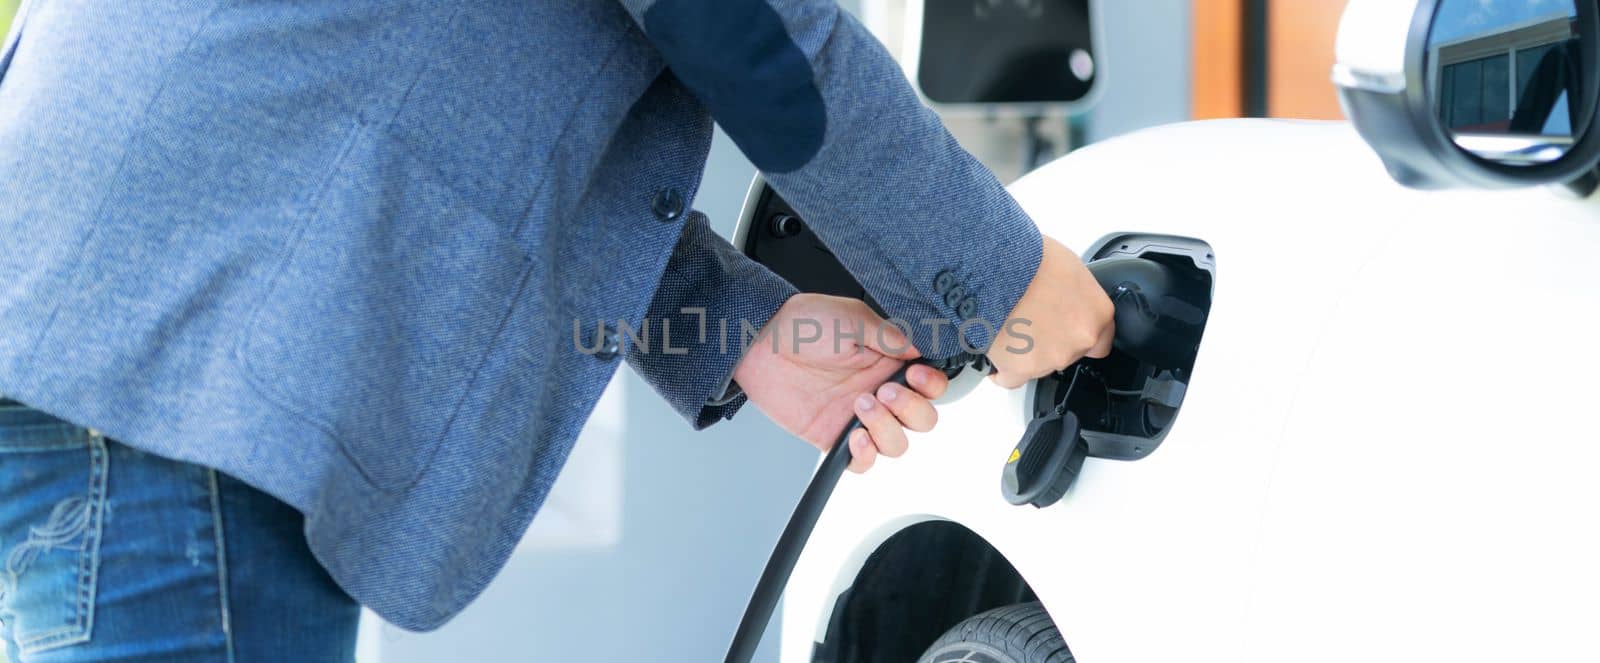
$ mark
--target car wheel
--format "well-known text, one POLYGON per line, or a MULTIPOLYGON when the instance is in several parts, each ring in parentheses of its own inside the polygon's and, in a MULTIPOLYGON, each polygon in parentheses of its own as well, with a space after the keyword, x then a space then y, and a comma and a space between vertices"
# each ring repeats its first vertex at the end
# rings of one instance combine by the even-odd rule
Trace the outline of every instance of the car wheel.
POLYGON ((1074 659, 1060 633, 1041 604, 1036 601, 997 608, 966 619, 950 629, 919 658, 918 663, 1073 663, 1074 659))

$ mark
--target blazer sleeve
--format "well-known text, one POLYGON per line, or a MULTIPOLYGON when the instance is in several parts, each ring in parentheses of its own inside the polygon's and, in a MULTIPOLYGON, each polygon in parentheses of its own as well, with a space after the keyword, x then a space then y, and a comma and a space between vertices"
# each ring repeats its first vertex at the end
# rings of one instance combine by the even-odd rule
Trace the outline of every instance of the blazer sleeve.
POLYGON ((621 0, 676 75, 707 106, 718 123, 890 315, 911 325, 912 339, 924 356, 943 358, 964 350, 986 350, 1036 273, 1042 254, 1041 237, 1034 223, 985 167, 958 145, 933 112, 924 106, 889 53, 856 19, 831 0, 621 0))
POLYGON ((670 258, 646 314, 650 346, 629 343, 626 358, 631 367, 698 430, 732 417, 747 400, 742 393, 734 392, 730 398, 723 398, 736 365, 742 357, 746 330, 760 330, 796 290, 787 281, 745 256, 711 230, 704 215, 692 212, 670 258))

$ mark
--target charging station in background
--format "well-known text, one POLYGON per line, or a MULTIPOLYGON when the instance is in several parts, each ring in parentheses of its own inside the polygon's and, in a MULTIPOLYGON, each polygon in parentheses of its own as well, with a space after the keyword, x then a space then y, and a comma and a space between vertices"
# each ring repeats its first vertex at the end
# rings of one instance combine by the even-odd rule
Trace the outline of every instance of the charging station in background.
POLYGON ((927 104, 948 119, 979 115, 990 124, 1020 122, 1022 127, 1021 172, 1026 172, 1084 144, 1084 113, 1100 98, 1108 71, 1101 45, 1104 41, 1097 0, 863 0, 862 17, 866 25, 894 51, 912 83, 927 104))

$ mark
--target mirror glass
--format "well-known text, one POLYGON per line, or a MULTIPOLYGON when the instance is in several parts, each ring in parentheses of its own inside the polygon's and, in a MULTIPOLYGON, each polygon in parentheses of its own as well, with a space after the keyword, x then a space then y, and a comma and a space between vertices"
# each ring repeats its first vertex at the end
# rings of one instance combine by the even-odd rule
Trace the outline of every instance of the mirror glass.
POLYGON ((958 104, 1019 103, 1065 103, 1079 100, 1090 92, 1099 65, 1094 54, 1088 0, 924 0, 918 61, 917 82, 924 95, 934 102, 958 104))
POLYGON ((1482 157, 1506 164, 1523 165, 1547 162, 1561 157, 1575 142, 1574 126, 1587 116, 1579 68, 1582 61, 1575 0, 1441 0, 1429 32, 1427 51, 1428 88, 1436 114, 1458 146, 1482 157))

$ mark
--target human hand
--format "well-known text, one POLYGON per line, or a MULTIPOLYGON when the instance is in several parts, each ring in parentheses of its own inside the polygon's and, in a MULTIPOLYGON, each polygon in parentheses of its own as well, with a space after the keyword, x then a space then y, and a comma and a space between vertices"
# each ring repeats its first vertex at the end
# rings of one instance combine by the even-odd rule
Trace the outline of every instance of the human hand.
POLYGON ((1031 344, 1013 334, 1000 334, 986 355, 996 371, 990 378, 1005 388, 1015 388, 1073 364, 1085 356, 1098 358, 1106 356, 1111 348, 1114 330, 1112 302, 1081 260, 1069 249, 1048 237, 1043 237, 1043 255, 1038 272, 1009 316, 1008 330, 1014 325, 1033 340, 1031 344))
POLYGON ((907 386, 883 383, 905 362, 920 356, 901 330, 883 320, 860 300, 813 294, 800 294, 792 296, 769 322, 735 368, 734 379, 753 404, 785 430, 826 451, 852 417, 860 417, 864 426, 850 435, 851 470, 858 473, 870 468, 879 454, 897 458, 907 450, 906 429, 924 433, 934 428, 938 414, 930 401, 942 395, 949 384, 944 372, 926 365, 914 365, 906 371, 907 386))

